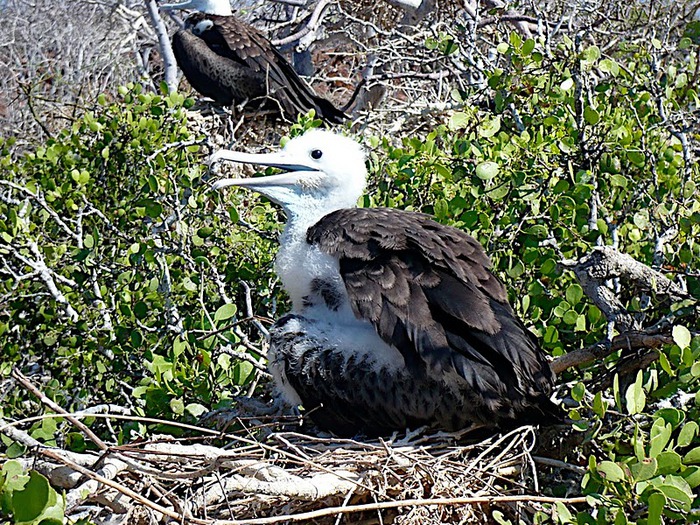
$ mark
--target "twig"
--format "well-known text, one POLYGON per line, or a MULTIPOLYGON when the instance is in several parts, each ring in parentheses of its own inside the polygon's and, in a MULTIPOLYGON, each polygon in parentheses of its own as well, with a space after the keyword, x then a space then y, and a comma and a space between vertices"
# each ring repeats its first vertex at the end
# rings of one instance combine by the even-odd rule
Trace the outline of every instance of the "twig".
POLYGON ((277 47, 283 46, 299 40, 298 47, 300 51, 308 48, 316 38, 314 35, 318 28, 322 19, 322 13, 333 0, 320 0, 316 6, 307 24, 300 30, 284 38, 272 40, 272 44, 277 47), (309 39, 309 34, 313 35, 313 37, 309 39))
POLYGON ((42 403, 58 414, 60 414, 64 417, 80 430, 102 450, 107 450, 108 446, 82 422, 72 416, 72 415, 46 396, 37 388, 32 384, 30 380, 14 367, 11 372, 11 377, 21 384, 24 388, 32 393, 42 403))
POLYGON ((586 471, 584 468, 574 465, 558 460, 550 458, 538 456, 532 456, 532 459, 537 463, 544 465, 550 466, 556 468, 568 470, 572 471, 582 476, 586 471))
POLYGON ((423 499, 414 499, 380 502, 347 506, 331 507, 308 512, 263 518, 239 520, 217 520, 215 525, 264 525, 285 522, 296 522, 337 515, 377 510, 383 510, 403 507, 464 505, 491 505, 499 503, 547 503, 551 504, 560 503, 572 505, 587 503, 587 497, 575 497, 567 498, 526 495, 467 497, 423 499))
POLYGON ((40 205, 54 220, 68 236, 75 240, 79 249, 83 247, 83 240, 81 236, 70 228, 53 208, 50 207, 39 191, 34 193, 25 187, 10 181, 0 179, 0 184, 7 186, 29 197, 40 205))
POLYGON ((70 286, 77 286, 74 282, 59 275, 54 273, 46 264, 36 242, 30 241, 28 246, 34 255, 36 259, 30 259, 22 255, 17 251, 13 252, 14 257, 33 269, 41 279, 57 303, 61 305, 65 313, 72 322, 77 322, 79 318, 78 314, 64 295, 57 287, 54 277, 59 280, 70 286))

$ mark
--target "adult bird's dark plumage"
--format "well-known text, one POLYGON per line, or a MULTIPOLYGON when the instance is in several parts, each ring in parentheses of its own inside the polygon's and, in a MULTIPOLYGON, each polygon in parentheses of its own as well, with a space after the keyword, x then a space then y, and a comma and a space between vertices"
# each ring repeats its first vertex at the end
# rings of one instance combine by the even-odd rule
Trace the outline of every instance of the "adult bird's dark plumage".
POLYGON ((184 28, 177 31, 172 38, 173 50, 179 66, 194 89, 222 105, 249 103, 254 108, 262 107, 292 119, 313 109, 318 117, 330 123, 341 123, 348 117, 326 99, 317 95, 299 76, 288 62, 260 31, 233 16, 228 0, 189 0, 181 3, 160 5, 163 10, 186 9, 197 10, 186 19, 184 28))
POLYGON ((313 131, 290 141, 280 153, 256 155, 227 151, 216 152, 212 161, 228 160, 282 168, 286 173, 251 179, 227 179, 217 182, 216 188, 233 185, 251 188, 283 206, 288 220, 275 267, 293 303, 292 312, 278 320, 271 331, 270 368, 278 386, 290 402, 304 405, 317 425, 341 435, 378 434, 428 424, 449 430, 480 426, 501 429, 524 423, 551 423, 561 420, 559 409, 548 399, 555 378, 535 338, 512 313, 504 286, 491 271, 491 264, 480 243, 459 229, 439 224, 424 214, 384 208, 364 209, 354 207, 365 186, 366 172, 361 148, 353 140, 323 131, 313 131))

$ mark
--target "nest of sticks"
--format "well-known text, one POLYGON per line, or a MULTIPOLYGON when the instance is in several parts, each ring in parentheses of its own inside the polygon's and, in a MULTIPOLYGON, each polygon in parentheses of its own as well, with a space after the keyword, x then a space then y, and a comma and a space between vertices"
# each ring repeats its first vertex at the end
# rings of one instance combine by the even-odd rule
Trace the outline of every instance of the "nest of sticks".
MULTIPOLYGON (((398 524, 469 523, 492 523, 499 515, 517 522, 522 514, 531 514, 552 498, 539 496, 538 475, 532 453, 536 440, 535 428, 527 426, 471 444, 460 444, 465 434, 418 432, 389 439, 367 440, 340 439, 329 436, 318 437, 287 430, 270 431, 269 425, 264 433, 243 430, 219 436, 216 440, 221 446, 163 437, 110 449, 110 456, 122 472, 113 478, 117 484, 142 497, 140 504, 127 506, 122 523, 154 523, 170 516, 184 523, 249 524, 304 522, 313 523, 394 523, 398 524)), ((102 501, 105 511, 113 512, 117 508, 105 504, 128 492, 113 486, 82 507, 100 521, 95 502, 102 501)), ((73 510, 81 514, 80 504, 73 510)))
POLYGON ((527 426, 475 441, 478 430, 447 433, 424 428, 383 438, 339 438, 309 430, 297 415, 289 416, 268 413, 280 408, 242 397, 236 408, 210 413, 203 421, 208 425, 230 425, 225 431, 136 416, 106 405, 71 414, 47 397, 25 376, 15 369, 11 377, 31 393, 51 412, 39 418, 59 418, 82 434, 98 450, 77 452, 41 443, 19 428, 23 422, 8 423, 0 417, 0 432, 29 452, 18 460, 24 469, 34 469, 46 476, 53 487, 64 491, 65 515, 70 523, 85 519, 97 524, 138 525, 174 522, 191 525, 256 525, 289 523, 348 524, 438 524, 532 522, 533 514, 541 510, 551 514, 554 504, 584 504, 585 497, 556 497, 540 494, 539 478, 556 474, 560 487, 567 471, 575 472, 570 479, 577 487, 583 468, 534 455, 534 450, 563 445, 561 432, 527 426), (133 438, 129 444, 114 446, 106 443, 82 422, 86 418, 94 419, 98 427, 119 419, 144 430, 146 425, 161 425, 188 437, 156 436, 133 438))

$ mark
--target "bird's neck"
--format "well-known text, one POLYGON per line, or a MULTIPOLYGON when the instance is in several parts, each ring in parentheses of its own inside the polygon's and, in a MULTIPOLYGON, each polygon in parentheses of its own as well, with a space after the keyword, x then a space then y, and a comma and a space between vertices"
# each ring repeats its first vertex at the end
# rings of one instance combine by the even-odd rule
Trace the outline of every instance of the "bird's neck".
POLYGON ((298 312, 303 310, 314 280, 335 281, 340 279, 337 260, 321 251, 307 242, 307 231, 323 217, 336 209, 330 209, 324 210, 318 209, 304 213, 293 213, 288 211, 288 219, 280 240, 280 248, 276 258, 275 266, 278 275, 293 304, 293 310, 298 312))

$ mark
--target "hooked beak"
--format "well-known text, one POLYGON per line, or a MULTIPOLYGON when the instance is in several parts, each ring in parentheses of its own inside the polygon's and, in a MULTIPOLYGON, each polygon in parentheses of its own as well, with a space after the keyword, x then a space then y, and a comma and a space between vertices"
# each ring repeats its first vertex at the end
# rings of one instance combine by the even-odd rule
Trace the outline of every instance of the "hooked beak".
POLYGON ((212 185, 212 190, 218 190, 225 187, 232 186, 248 187, 261 193, 265 194, 264 188, 291 186, 295 185, 300 181, 303 172, 315 172, 320 171, 313 167, 295 162, 286 155, 284 151, 264 154, 253 154, 227 150, 220 150, 212 155, 209 160, 210 169, 218 163, 224 161, 243 163, 277 168, 285 171, 285 173, 260 177, 237 179, 221 179, 212 185))

